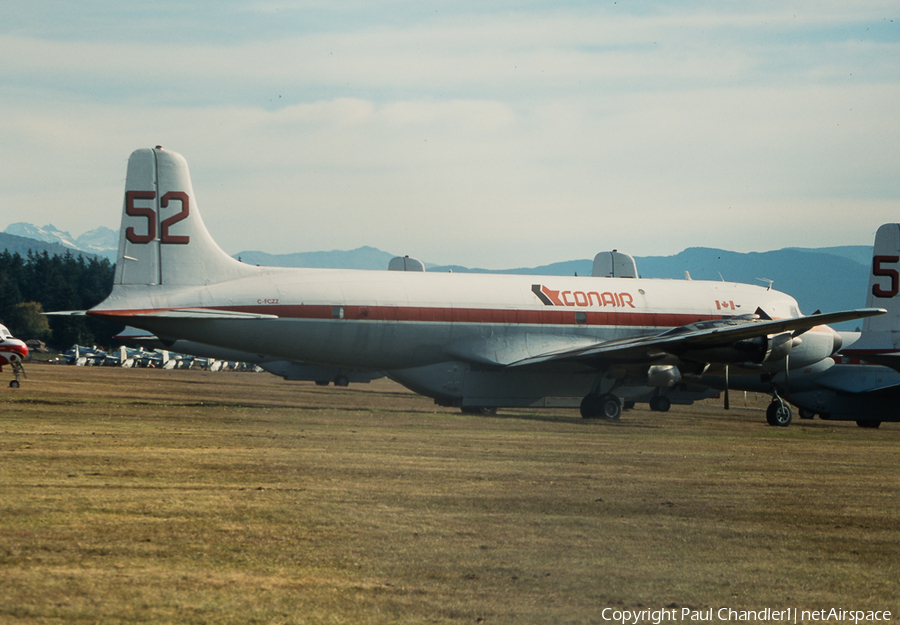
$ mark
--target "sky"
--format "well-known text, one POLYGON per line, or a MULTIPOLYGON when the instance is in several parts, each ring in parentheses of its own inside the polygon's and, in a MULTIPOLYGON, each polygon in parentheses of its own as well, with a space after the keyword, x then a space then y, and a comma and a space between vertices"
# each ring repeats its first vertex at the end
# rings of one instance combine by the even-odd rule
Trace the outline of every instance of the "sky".
POLYGON ((539 0, 430 2, 398 0, 123 2, 116 0, 0 2, 0 231, 11 223, 51 224, 76 236, 99 226, 119 227, 127 159, 135 149, 163 145, 188 159, 198 207, 215 240, 230 254, 253 249, 277 254, 370 246, 434 263, 501 269, 592 257, 598 251, 616 249, 640 256, 674 254, 690 246, 744 251, 871 244, 879 224, 900 221, 900 5, 895 1, 652 2, 539 0))

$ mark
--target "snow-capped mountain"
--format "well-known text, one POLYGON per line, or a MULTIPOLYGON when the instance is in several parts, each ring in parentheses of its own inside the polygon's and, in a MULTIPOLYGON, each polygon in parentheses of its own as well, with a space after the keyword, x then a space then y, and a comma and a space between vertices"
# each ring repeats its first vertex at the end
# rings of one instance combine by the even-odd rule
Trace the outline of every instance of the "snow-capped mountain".
POLYGON ((55 243, 74 250, 79 250, 106 257, 114 262, 116 258, 118 246, 118 232, 105 227, 101 227, 88 231, 74 239, 69 232, 60 230, 51 224, 40 227, 24 222, 18 222, 9 225, 4 231, 5 233, 51 243, 55 243))
POLYGON ((109 258, 113 263, 116 259, 118 249, 119 235, 118 231, 116 231, 102 226, 86 232, 79 236, 75 241, 79 249, 109 258))
POLYGON ((10 225, 5 229, 5 233, 37 240, 59 244, 74 249, 79 249, 73 238, 68 232, 62 231, 50 224, 40 227, 24 222, 18 222, 10 225))

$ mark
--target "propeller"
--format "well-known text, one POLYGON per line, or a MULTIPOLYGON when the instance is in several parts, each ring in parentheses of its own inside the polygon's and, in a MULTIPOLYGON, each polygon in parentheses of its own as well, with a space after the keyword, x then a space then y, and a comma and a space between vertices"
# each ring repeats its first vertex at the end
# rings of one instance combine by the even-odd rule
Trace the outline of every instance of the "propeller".
POLYGON ((789 399, 790 395, 789 388, 789 377, 790 377, 789 373, 790 369, 789 364, 789 354, 785 356, 785 382, 784 395, 785 399, 789 399))
POLYGON ((725 378, 724 401, 724 410, 730 410, 729 389, 729 366, 725 364, 725 378))

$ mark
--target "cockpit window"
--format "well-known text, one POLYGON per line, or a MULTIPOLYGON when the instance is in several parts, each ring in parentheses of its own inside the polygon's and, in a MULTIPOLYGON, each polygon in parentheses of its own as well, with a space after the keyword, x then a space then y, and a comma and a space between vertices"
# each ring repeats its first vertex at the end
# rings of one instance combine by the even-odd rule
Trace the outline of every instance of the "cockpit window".
POLYGON ((11 338, 11 335, 5 326, 0 325, 0 339, 4 339, 11 338))

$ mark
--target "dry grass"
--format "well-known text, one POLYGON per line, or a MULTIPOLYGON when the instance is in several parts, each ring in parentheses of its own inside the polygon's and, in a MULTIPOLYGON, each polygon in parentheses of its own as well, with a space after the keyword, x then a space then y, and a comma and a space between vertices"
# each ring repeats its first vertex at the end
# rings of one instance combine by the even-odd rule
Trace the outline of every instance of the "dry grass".
POLYGON ((766 427, 759 399, 726 414, 715 401, 662 414, 639 409, 625 413, 620 425, 583 421, 574 410, 511 410, 491 419, 439 408, 387 381, 338 389, 283 381, 269 375, 34 366, 20 389, 0 388, 0 623, 599 623, 603 607, 866 608, 900 611, 897 598, 900 585, 900 423, 869 431, 848 423, 802 421, 787 429, 766 427))

